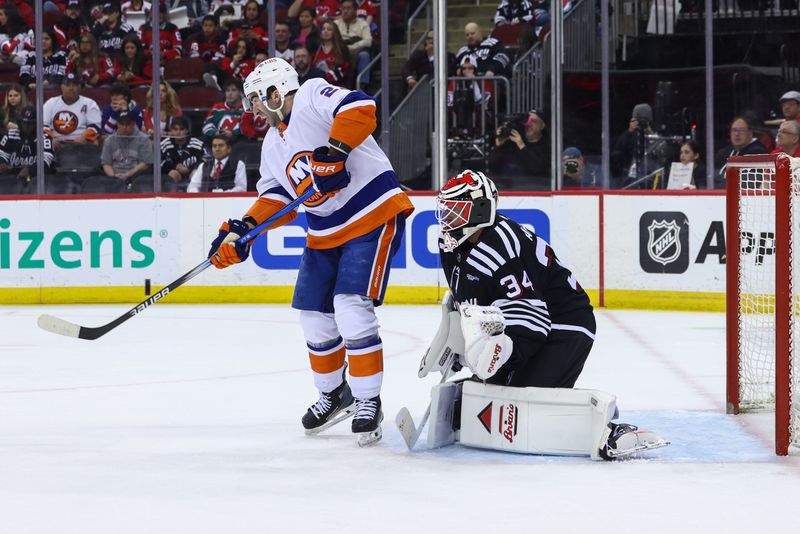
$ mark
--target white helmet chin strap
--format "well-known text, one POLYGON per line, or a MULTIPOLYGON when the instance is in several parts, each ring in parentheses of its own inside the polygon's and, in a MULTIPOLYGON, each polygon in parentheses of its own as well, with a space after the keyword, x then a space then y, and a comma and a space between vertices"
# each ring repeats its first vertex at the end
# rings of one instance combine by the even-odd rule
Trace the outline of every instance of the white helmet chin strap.
POLYGON ((274 109, 269 106, 269 97, 265 103, 265 107, 270 111, 277 114, 280 120, 282 121, 284 117, 282 110, 282 108, 285 102, 285 96, 279 91, 276 90, 280 97, 280 102, 277 108, 274 109))

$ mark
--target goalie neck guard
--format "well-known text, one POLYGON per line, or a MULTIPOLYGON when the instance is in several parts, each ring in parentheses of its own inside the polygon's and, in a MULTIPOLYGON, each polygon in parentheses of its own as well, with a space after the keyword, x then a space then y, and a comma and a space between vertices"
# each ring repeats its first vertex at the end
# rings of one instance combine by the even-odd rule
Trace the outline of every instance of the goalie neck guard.
POLYGON ((436 205, 436 217, 443 235, 444 247, 447 252, 451 252, 479 229, 490 226, 495 223, 498 192, 494 183, 481 172, 466 170, 452 178, 446 183, 437 196, 436 205))
POLYGON ((252 98, 254 94, 265 104, 270 111, 278 113, 282 107, 286 95, 299 88, 298 75, 294 68, 282 58, 274 57, 261 62, 246 78, 243 85, 244 96, 242 100, 245 111, 250 111, 252 107, 252 98), (271 88, 277 90, 281 97, 280 105, 276 108, 271 108, 268 103, 271 88))

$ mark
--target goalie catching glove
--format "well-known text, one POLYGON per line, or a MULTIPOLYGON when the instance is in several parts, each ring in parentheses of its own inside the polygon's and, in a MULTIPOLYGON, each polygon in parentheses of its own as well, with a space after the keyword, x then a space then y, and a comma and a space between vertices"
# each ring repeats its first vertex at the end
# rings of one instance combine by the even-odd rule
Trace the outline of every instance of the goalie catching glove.
POLYGON ((241 220, 233 219, 229 219, 220 226, 218 235, 212 243, 208 256, 211 260, 212 264, 218 269, 222 269, 245 260, 249 257, 250 246, 250 242, 243 244, 236 244, 235 241, 247 233, 250 229, 248 225, 241 220))
POLYGON ((499 308, 492 306, 483 306, 462 304, 460 308, 461 316, 461 324, 465 345, 465 359, 464 363, 480 380, 486 380, 493 376, 501 366, 507 362, 513 350, 513 341, 504 333, 505 325, 505 320, 499 308))

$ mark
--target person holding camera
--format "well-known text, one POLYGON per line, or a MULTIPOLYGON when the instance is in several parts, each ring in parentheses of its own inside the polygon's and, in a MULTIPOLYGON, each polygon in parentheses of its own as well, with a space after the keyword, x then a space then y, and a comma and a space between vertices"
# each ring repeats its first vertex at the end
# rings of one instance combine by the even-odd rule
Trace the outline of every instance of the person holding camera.
POLYGON ((652 127, 653 119, 653 112, 651 106, 646 103, 641 103, 634 106, 627 130, 620 134, 615 143, 611 155, 611 167, 613 176, 621 179, 621 183, 634 181, 656 170, 658 164, 646 155, 646 136, 654 134, 652 127))
POLYGON ((581 151, 575 147, 568 147, 562 152, 563 172, 563 188, 601 187, 600 170, 598 166, 586 163, 581 151))
POLYGON ((505 182, 505 186, 519 189, 550 190, 551 181, 550 174, 550 146, 549 137, 545 134, 547 115, 541 110, 531 110, 528 114, 514 115, 502 124, 496 131, 495 148, 489 157, 487 167, 497 181, 505 182))

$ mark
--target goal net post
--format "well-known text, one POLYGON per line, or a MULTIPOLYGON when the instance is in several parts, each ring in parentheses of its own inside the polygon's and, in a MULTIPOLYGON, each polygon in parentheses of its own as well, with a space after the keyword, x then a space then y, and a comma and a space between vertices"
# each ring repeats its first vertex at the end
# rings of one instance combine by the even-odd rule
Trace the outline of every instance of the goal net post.
POLYGON ((733 414, 758 411, 775 411, 775 450, 778 455, 800 454, 800 380, 798 369, 800 346, 800 159, 780 154, 732 157, 728 159, 726 171, 727 191, 726 225, 727 245, 726 278, 727 412, 733 414))

